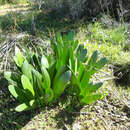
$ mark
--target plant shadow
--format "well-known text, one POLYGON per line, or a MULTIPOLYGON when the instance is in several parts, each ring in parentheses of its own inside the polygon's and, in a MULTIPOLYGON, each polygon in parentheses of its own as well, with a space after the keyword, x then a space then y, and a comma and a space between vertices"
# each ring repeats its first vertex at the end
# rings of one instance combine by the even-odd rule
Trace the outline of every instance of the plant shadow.
POLYGON ((3 78, 1 78, 0 83, 0 129, 3 130, 11 130, 20 129, 28 123, 33 117, 39 113, 39 109, 35 110, 28 111, 24 112, 19 112, 21 113, 16 112, 14 109, 18 104, 18 102, 12 97, 7 89, 7 85, 8 85, 7 81, 3 78))
MULTIPOLYGON (((32 118, 33 118, 41 112, 43 112, 47 107, 47 111, 49 111, 56 108, 58 104, 56 103, 55 103, 51 106, 44 106, 35 110, 33 110, 21 112, 20 113, 15 111, 14 109, 18 104, 18 102, 12 97, 7 88, 8 84, 6 80, 3 78, 1 78, 0 83, 0 129, 11 130, 20 129, 27 125, 30 120, 31 122, 32 118)), ((77 106, 73 103, 68 103, 70 104, 66 106, 58 112, 55 116, 56 117, 50 117, 57 122, 57 124, 56 128, 67 129, 66 125, 68 125, 72 126, 73 122, 74 122, 76 117, 79 116, 82 106, 77 106)), ((66 101, 66 99, 62 97, 59 102, 64 106, 64 104, 66 101)), ((35 126, 34 127, 35 129, 35 126)))
POLYGON ((67 130, 67 127, 68 125, 72 127, 73 124, 76 118, 76 117, 80 116, 80 112, 81 108, 73 108, 72 107, 71 103, 70 105, 59 112, 53 119, 56 120, 57 124, 57 128, 60 129, 67 130), (73 109, 73 112, 67 109, 70 109, 70 106, 72 110, 73 109))
POLYGON ((117 64, 113 65, 115 66, 113 70, 114 70, 114 76, 118 78, 116 79, 115 80, 116 86, 120 86, 124 88, 124 89, 128 89, 126 88, 130 87, 130 63, 127 63, 123 64, 117 64))
POLYGON ((60 110, 54 117, 52 117, 57 123, 56 128, 66 130, 68 129, 68 126, 72 128, 73 126, 73 124, 78 116, 80 116, 80 111, 83 107, 84 106, 80 104, 77 100, 77 98, 73 98, 73 100, 71 96, 69 97, 65 97, 63 96, 65 95, 61 96, 59 103, 62 104, 63 108, 61 109, 60 110))

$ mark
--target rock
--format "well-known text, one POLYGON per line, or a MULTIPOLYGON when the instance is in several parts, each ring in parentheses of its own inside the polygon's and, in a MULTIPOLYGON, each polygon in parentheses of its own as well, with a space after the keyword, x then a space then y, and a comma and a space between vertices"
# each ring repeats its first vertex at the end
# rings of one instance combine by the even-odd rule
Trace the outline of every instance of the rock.
POLYGON ((73 124, 72 130, 81 130, 82 128, 80 124, 78 123, 74 123, 76 124, 73 124))

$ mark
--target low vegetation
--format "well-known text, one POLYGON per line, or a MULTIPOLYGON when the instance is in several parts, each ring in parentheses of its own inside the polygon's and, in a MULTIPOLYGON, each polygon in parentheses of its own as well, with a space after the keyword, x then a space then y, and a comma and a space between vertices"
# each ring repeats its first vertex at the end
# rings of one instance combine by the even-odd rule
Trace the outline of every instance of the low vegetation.
MULTIPOLYGON (((56 41, 55 43, 53 39, 52 42, 51 42, 55 57, 53 55, 49 55, 48 57, 43 56, 45 55, 39 56, 34 53, 30 55, 28 50, 27 53, 27 59, 23 56, 18 48, 16 48, 16 55, 14 58, 16 64, 18 69, 16 72, 5 72, 5 77, 9 82, 11 85, 8 87, 11 94, 23 104, 18 105, 15 110, 20 112, 21 111, 33 109, 38 107, 44 104, 52 103, 53 102, 57 99, 63 94, 65 90, 69 92, 72 96, 74 99, 74 94, 82 104, 89 104, 94 102, 102 97, 98 92, 94 94, 102 85, 102 83, 92 84, 94 83, 89 81, 93 74, 94 74, 106 64, 106 60, 107 59, 103 58, 97 61, 98 56, 97 51, 95 51, 87 63, 88 58, 87 55, 87 51, 82 44, 80 46, 78 41, 74 41, 74 35, 73 33, 69 33, 69 34, 62 37, 59 35, 56 36, 56 41), (41 57, 40 59, 39 61, 39 57, 41 57), (88 63, 85 65, 83 64, 88 63)), ((66 96, 68 96, 67 93, 66 96)))

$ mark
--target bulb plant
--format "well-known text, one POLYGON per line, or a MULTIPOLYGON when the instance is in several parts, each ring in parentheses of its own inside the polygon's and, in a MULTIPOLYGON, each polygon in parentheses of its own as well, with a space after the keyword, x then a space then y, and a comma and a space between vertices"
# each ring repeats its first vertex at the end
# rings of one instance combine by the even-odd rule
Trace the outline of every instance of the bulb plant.
POLYGON ((89 59, 87 53, 87 51, 82 44, 80 46, 78 40, 74 40, 74 33, 71 32, 67 35, 62 36, 59 34, 57 34, 55 39, 51 39, 51 44, 54 55, 45 56, 43 55, 39 55, 36 53, 31 53, 26 49, 25 57, 17 47, 16 49, 16 53, 14 57, 15 62, 17 67, 17 72, 5 72, 4 75, 7 80, 8 80, 9 84, 8 88, 10 92, 21 104, 14 109, 19 112, 37 108, 45 104, 49 104, 54 102, 58 100, 63 93, 68 89, 69 93, 66 94, 74 94, 79 100, 82 104, 87 104, 92 103, 101 98, 101 94, 96 92, 102 85, 102 83, 94 84, 90 81, 93 74, 94 74, 106 64, 106 59, 104 58, 98 60, 98 54, 96 50, 89 59))

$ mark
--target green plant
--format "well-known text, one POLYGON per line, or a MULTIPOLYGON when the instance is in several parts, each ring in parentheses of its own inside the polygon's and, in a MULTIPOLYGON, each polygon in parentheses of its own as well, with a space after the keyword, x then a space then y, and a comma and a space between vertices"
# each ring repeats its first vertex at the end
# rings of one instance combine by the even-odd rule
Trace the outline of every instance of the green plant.
POLYGON ((40 106, 54 102, 65 92, 65 90, 69 89, 69 94, 77 94, 74 96, 78 97, 81 103, 89 104, 101 98, 101 94, 97 94, 91 95, 97 90, 101 87, 102 83, 96 84, 90 83, 91 76, 104 66, 107 60, 104 58, 98 61, 97 62, 98 55, 96 50, 93 54, 89 60, 87 55, 87 51, 84 47, 84 45, 79 45, 78 40, 74 41, 74 33, 71 32, 67 35, 63 35, 63 37, 59 34, 56 35, 56 39, 51 39, 51 43, 53 51, 54 51, 54 55, 50 55, 46 57, 43 54, 39 55, 36 53, 30 53, 28 49, 26 49, 26 56, 25 58, 18 48, 16 48, 16 55, 14 56, 14 60, 16 64, 17 68, 17 72, 5 72, 4 76, 8 80, 10 85, 8 87, 10 92, 15 98, 19 100, 21 104, 17 106, 15 110, 20 112, 20 111, 33 109, 40 106), (87 65, 84 64, 87 63, 87 65))
POLYGON ((114 28, 110 28, 104 29, 101 23, 97 22, 95 22, 92 26, 91 23, 88 27, 88 32, 91 34, 87 35, 87 38, 91 40, 95 40, 99 43, 104 43, 110 46, 111 45, 122 45, 120 46, 124 48, 125 46, 125 44, 124 44, 127 38, 127 35, 125 35, 125 29, 124 27, 120 25, 116 28, 112 27, 114 28))
POLYGON ((98 58, 98 53, 96 50, 89 59, 88 57, 87 54, 87 49, 84 48, 84 45, 79 45, 79 42, 74 40, 74 33, 72 33, 72 32, 67 35, 65 35, 62 37, 58 34, 56 38, 56 42, 52 41, 52 47, 58 60, 57 69, 61 66, 63 65, 67 65, 70 70, 71 70, 72 74, 71 80, 71 84, 69 88, 69 92, 73 94, 74 94, 74 92, 81 102, 82 103, 87 104, 92 103, 101 98, 101 94, 97 93, 95 95, 94 91, 95 93, 102 85, 102 83, 93 84, 93 82, 91 82, 91 77, 108 62, 106 58, 101 58, 99 61, 98 58), (86 66, 85 64, 86 62, 86 66))
MULTIPOLYGON (((77 57, 77 58, 73 64, 74 64, 75 68, 74 70, 71 68, 70 68, 73 73, 72 76, 72 88, 75 93, 81 102, 81 103, 85 104, 89 104, 92 103, 101 98, 101 94, 99 92, 95 92, 102 86, 102 82, 94 84, 91 80, 91 77, 100 69, 105 65, 107 61, 106 58, 103 58, 97 61, 98 55, 97 51, 95 51, 92 55, 90 59, 88 61, 86 65, 83 64, 83 62, 81 62, 80 58, 77 57)), ((85 57, 83 57, 83 59, 86 63, 87 58, 85 57)), ((84 54, 88 52, 87 51, 86 52, 84 48, 84 54)), ((79 55, 83 55, 82 53, 79 55)), ((71 60, 72 62, 75 60, 71 60)), ((83 51, 83 46, 82 49, 83 51)), ((81 52, 83 52, 82 50, 81 52)))
POLYGON ((56 62, 53 62, 52 64, 52 60, 50 60, 50 64, 47 59, 43 54, 39 61, 38 55, 34 53, 29 54, 27 50, 26 52, 27 58, 24 57, 18 48, 16 48, 16 56, 14 56, 14 60, 18 69, 17 73, 15 72, 5 72, 4 75, 11 85, 8 86, 10 93, 17 99, 22 103, 14 110, 21 112, 20 111, 26 110, 33 109, 42 105, 45 104, 51 103, 51 102, 59 97, 63 92, 66 86, 69 82, 71 77, 71 72, 69 69, 68 72, 64 66, 59 69, 56 71, 55 72, 56 62), (61 85, 63 87, 60 89, 61 85), (50 75, 49 73, 50 71, 50 75))

